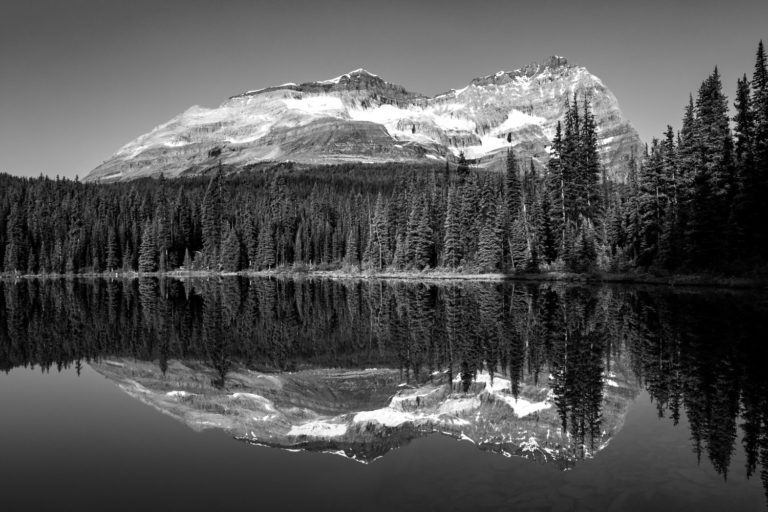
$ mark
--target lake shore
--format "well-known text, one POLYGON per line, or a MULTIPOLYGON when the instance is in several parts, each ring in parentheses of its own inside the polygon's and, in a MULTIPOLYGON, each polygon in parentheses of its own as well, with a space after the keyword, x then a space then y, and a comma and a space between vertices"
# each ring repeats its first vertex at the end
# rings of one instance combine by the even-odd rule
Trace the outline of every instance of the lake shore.
POLYGON ((587 283, 592 284, 637 284, 678 287, 710 287, 755 289, 768 288, 768 279, 764 277, 740 277, 699 274, 672 274, 663 276, 646 273, 580 273, 558 272, 523 273, 471 273, 451 272, 439 269, 423 271, 385 271, 377 272, 367 271, 295 269, 291 267, 281 267, 275 269, 256 271, 225 272, 205 270, 178 270, 163 272, 142 273, 133 271, 67 274, 0 274, 0 278, 7 279, 62 278, 114 278, 169 277, 181 279, 194 278, 206 278, 232 276, 300 279, 313 278, 343 280, 378 280, 487 282, 510 281, 587 283))

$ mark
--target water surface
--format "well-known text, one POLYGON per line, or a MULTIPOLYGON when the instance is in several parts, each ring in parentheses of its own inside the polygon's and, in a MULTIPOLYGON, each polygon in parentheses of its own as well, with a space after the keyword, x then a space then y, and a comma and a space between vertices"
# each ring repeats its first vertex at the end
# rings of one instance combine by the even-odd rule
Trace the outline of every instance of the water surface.
POLYGON ((365 510, 724 510, 766 510, 764 461, 768 458, 766 350, 760 333, 765 332, 768 301, 762 293, 657 288, 478 283, 455 284, 226 278, 211 280, 26 280, 0 283, 0 480, 9 510, 36 510, 70 505, 85 509, 187 508, 252 506, 264 509, 365 510))

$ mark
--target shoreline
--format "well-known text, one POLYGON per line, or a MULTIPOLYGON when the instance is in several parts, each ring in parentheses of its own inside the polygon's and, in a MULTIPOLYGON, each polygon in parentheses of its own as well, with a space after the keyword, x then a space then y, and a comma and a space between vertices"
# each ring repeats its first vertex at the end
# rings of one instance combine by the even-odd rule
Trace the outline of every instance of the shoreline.
POLYGON ((674 287, 700 287, 746 289, 768 289, 768 278, 748 277, 732 277, 701 274, 674 274, 667 276, 638 273, 599 273, 583 274, 563 272, 524 273, 516 274, 494 273, 461 273, 436 270, 424 272, 410 271, 393 271, 377 272, 333 270, 297 270, 288 267, 269 270, 229 272, 202 270, 180 270, 144 273, 132 271, 89 273, 41 274, 0 274, 0 280, 19 279, 44 279, 111 278, 134 279, 144 277, 166 277, 178 279, 224 277, 238 276, 249 277, 300 279, 312 278, 345 280, 444 281, 498 282, 505 281, 538 282, 558 282, 588 284, 619 284, 648 285, 674 287))

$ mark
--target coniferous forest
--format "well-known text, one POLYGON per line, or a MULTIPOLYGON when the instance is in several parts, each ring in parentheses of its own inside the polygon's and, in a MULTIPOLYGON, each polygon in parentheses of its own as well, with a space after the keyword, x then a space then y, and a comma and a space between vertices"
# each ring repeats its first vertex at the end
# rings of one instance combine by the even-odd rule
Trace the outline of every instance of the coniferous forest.
POLYGON ((768 124, 768 73, 765 51, 760 42, 753 73, 737 78, 737 92, 731 105, 716 67, 685 105, 680 130, 669 127, 642 152, 626 159, 625 179, 613 180, 599 164, 597 129, 587 96, 569 97, 567 115, 559 124, 546 169, 519 158, 509 149, 505 174, 478 169, 463 158, 437 167, 396 164, 302 168, 287 163, 267 170, 214 168, 205 176, 99 184, 47 177, 28 179, 0 175, 0 260, 4 272, 28 274, 118 271, 162 272, 179 268, 218 271, 261 270, 277 267, 380 270, 421 270, 432 268, 466 272, 607 271, 703 272, 733 274, 764 273, 768 260, 768 124))

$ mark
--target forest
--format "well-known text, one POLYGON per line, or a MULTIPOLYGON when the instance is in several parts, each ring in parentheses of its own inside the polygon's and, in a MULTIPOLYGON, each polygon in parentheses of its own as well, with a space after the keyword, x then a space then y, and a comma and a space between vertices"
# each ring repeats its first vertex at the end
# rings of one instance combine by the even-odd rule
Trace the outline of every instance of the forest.
POLYGON ((505 173, 486 171, 461 157, 442 166, 404 164, 328 166, 313 169, 285 163, 266 170, 214 167, 204 176, 171 179, 141 179, 125 183, 97 184, 43 176, 31 179, 0 175, 0 263, 5 274, 60 274, 128 271, 163 272, 177 269, 233 272, 277 268, 370 271, 441 269, 450 272, 526 273, 543 271, 598 272, 712 273, 734 275, 765 274, 768 262, 768 145, 768 73, 763 42, 759 42, 753 75, 738 78, 732 113, 717 67, 684 106, 681 127, 677 133, 670 125, 639 154, 628 156, 623 180, 610 180, 599 162, 596 124, 587 97, 576 95, 568 99, 567 115, 558 125, 546 168, 517 158, 512 147, 507 152, 505 173))

